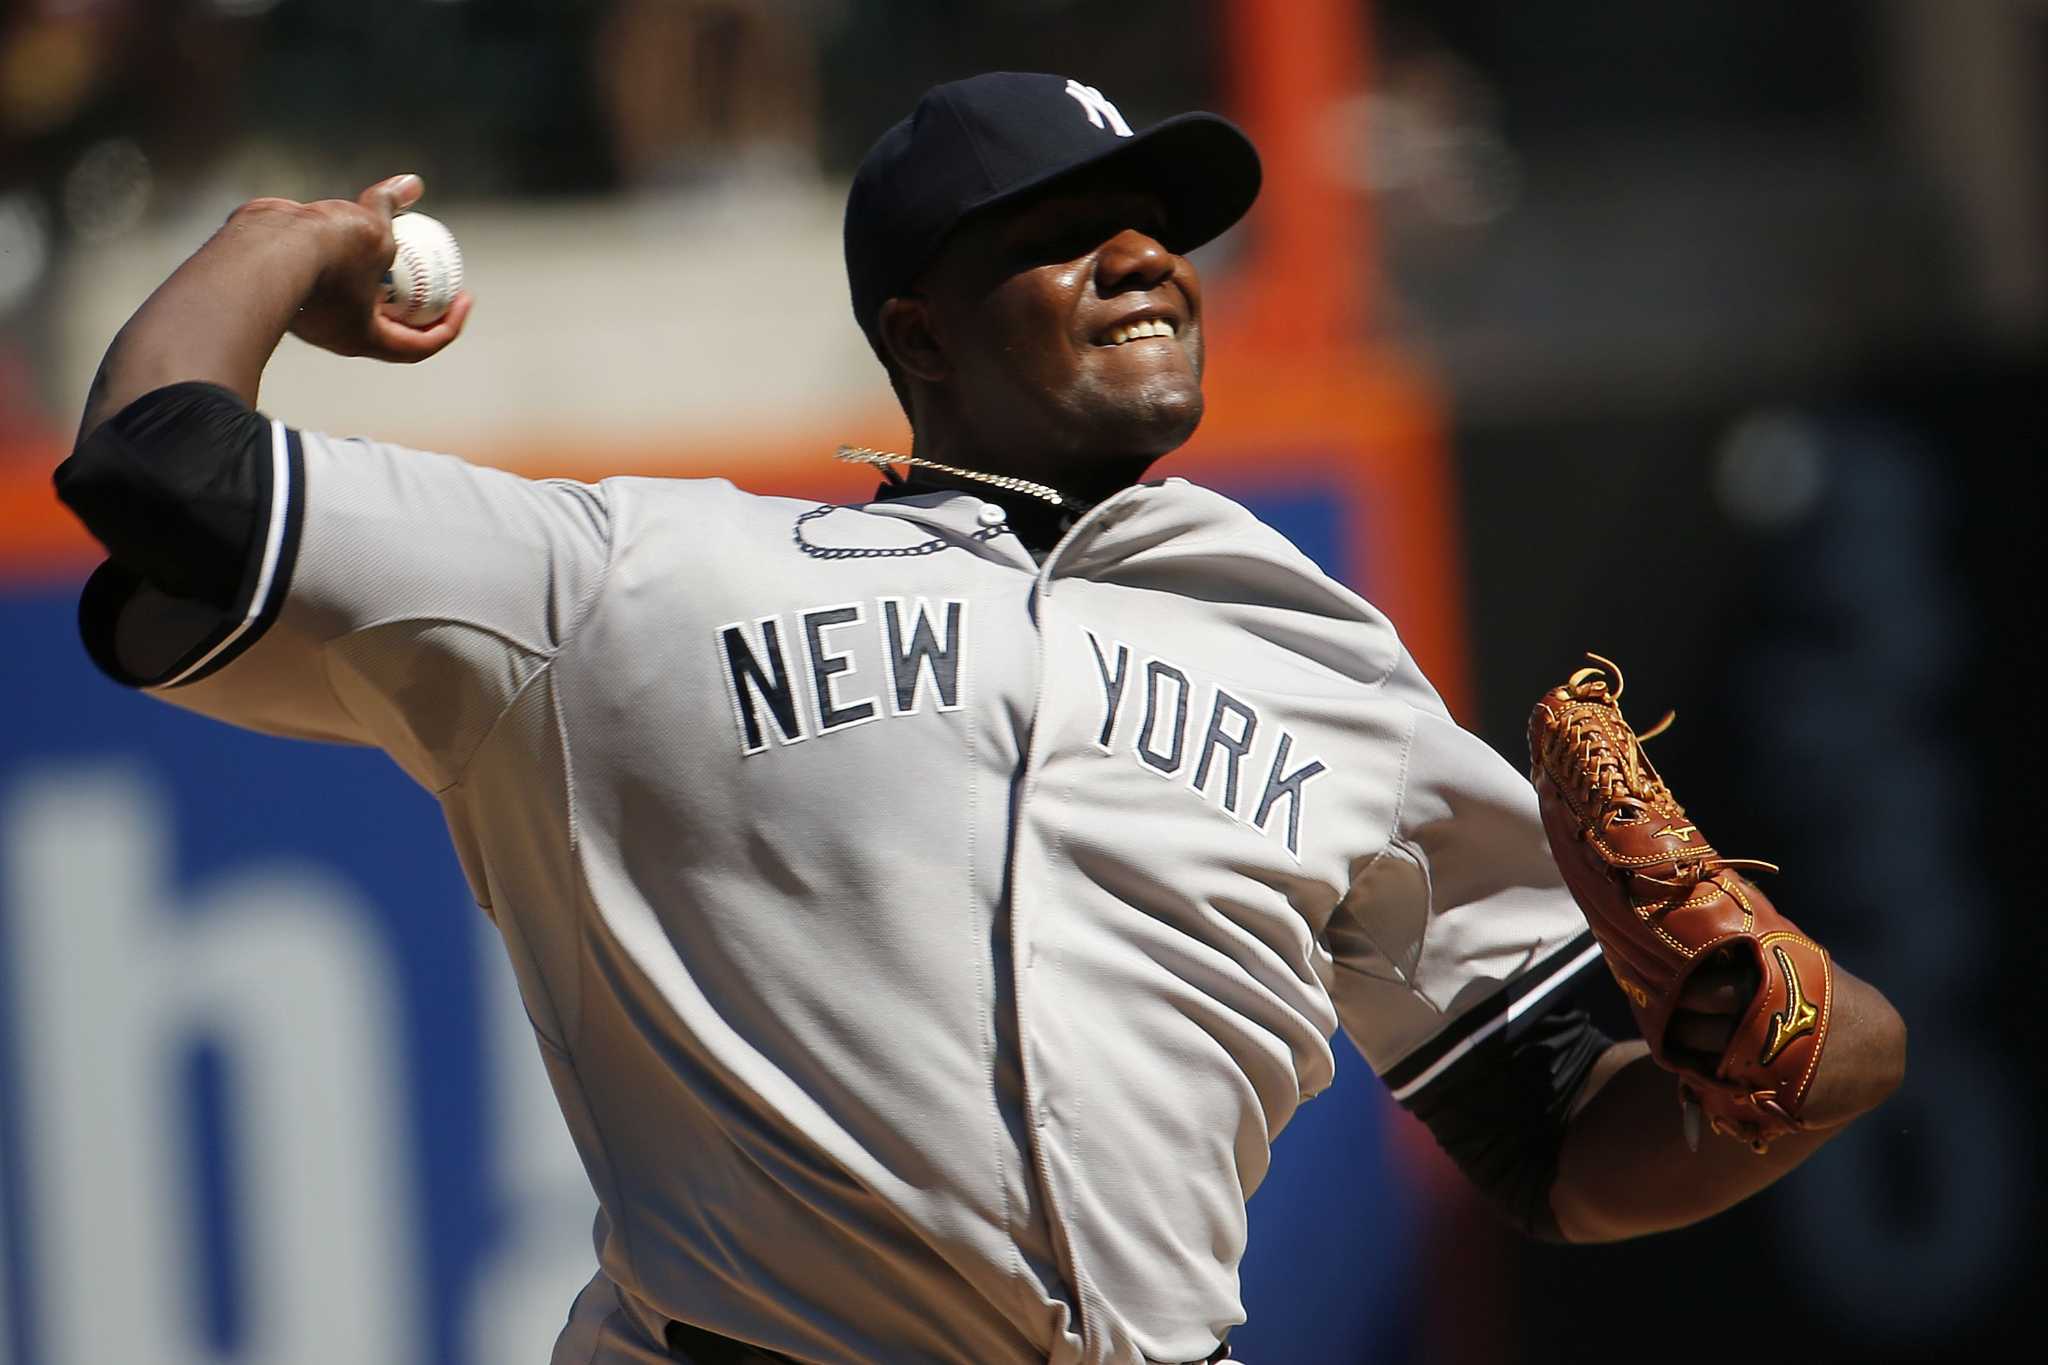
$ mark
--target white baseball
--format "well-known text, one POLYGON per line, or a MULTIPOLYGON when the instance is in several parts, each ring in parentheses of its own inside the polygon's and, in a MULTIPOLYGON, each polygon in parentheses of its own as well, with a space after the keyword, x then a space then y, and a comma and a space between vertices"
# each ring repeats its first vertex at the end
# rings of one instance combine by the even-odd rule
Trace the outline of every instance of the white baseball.
POLYGON ((439 221, 424 214, 408 212, 396 216, 391 224, 396 244, 394 260, 384 279, 383 311, 389 316, 414 326, 427 326, 446 314, 463 284, 462 254, 451 232, 439 221))

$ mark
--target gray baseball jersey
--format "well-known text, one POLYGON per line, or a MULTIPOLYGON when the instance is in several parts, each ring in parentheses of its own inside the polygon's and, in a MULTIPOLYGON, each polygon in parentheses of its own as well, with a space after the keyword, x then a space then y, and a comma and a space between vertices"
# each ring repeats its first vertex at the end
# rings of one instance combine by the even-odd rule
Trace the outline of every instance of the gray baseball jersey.
POLYGON ((1125 490, 1084 515, 1041 562, 1016 541, 997 502, 952 492, 839 509, 747 494, 720 480, 530 481, 434 455, 273 427, 271 523, 246 610, 195 648, 184 608, 144 590, 122 613, 122 657, 169 702, 261 731, 379 745, 439 799, 474 894, 502 931, 550 1076, 599 1198, 599 1271, 556 1351, 558 1365, 655 1359, 670 1317, 817 1361, 1134 1363, 1200 1359, 1241 1316, 1236 1269, 1272 1138, 1333 1076, 1330 1040, 1339 1023, 1397 1094, 1409 1097, 1597 953, 1553 868, 1526 781, 1451 719, 1384 617, 1231 500, 1175 478, 1125 490))

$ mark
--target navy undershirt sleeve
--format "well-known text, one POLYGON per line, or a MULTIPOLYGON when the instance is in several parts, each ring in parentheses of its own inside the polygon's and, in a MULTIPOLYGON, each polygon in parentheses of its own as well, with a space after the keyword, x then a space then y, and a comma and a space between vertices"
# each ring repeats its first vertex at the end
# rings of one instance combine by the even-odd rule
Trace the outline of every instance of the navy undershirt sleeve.
POLYGON ((158 389, 138 398, 86 436, 54 475, 57 494, 102 544, 116 565, 164 594, 232 612, 245 604, 270 518, 271 438, 268 421, 225 387, 187 381, 158 389))
POLYGON ((1593 1064, 1612 1042, 1583 1008, 1554 1007, 1487 1038, 1446 1073, 1404 1103, 1427 1124, 1438 1143, 1475 1185, 1525 1233, 1548 1241, 1561 1239, 1548 1199, 1557 1168, 1570 1107, 1593 1064))

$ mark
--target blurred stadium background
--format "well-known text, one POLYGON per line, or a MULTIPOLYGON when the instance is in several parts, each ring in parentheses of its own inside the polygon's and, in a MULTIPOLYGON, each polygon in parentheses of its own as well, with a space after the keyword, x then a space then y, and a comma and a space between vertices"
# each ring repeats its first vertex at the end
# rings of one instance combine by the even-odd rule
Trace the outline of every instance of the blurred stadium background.
POLYGON ((1358 1063, 1291 1128, 1255 1210, 1243 1358, 1276 1362, 1543 1362, 1760 1350, 1808 1361, 1961 1359, 2034 1334, 2041 1241, 2041 918, 2027 857, 2042 848, 2035 612, 2048 346, 2048 4, 2038 0, 1670 0, 1649 6, 1490 0, 13 0, 0 23, 0 635, 0 1244, 0 1362, 13 1365, 539 1362, 590 1260, 590 1196, 551 1104, 493 932, 469 904, 431 803, 377 755, 259 740, 128 697, 90 672, 70 628, 74 589, 96 555, 47 492, 100 352, 132 307, 241 200, 260 194, 323 198, 410 168, 463 242, 479 309, 460 346, 417 370, 338 362, 288 340, 265 385, 265 406, 304 426, 367 432, 542 474, 719 473, 757 490, 859 496, 866 481, 827 460, 837 441, 896 442, 901 423, 847 310, 836 232, 844 183, 865 144, 932 82, 991 67, 1060 71, 1101 87, 1136 122, 1200 104, 1238 116, 1268 154, 1268 196, 1243 227, 1204 252, 1215 342, 1210 423, 1172 468, 1240 495, 1393 613, 1464 719, 1514 757, 1526 703, 1589 646, 1624 660, 1641 706, 1681 711, 1658 756, 1723 847, 1784 862, 1781 902, 1899 1004, 1914 1033, 1906 1091, 1773 1194, 1700 1229, 1616 1249, 1525 1245, 1496 1225, 1358 1063))

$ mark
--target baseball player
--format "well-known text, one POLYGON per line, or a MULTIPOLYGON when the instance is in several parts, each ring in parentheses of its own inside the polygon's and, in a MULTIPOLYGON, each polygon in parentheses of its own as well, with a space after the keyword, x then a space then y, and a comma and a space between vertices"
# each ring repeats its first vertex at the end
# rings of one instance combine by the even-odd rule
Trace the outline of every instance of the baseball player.
MULTIPOLYGON (((1272 1137, 1331 1080, 1337 1027, 1513 1220, 1541 1237, 1616 1239, 1699 1220, 1773 1181, 1897 1084, 1904 1032, 1879 993, 1835 969, 1826 1062, 1765 1154, 1712 1133, 1689 1151, 1672 1078, 1639 1042, 1611 1042, 1556 999, 1602 953, 1550 856, 1529 781, 1453 721, 1385 618, 1228 498, 1150 470, 1202 417, 1203 291, 1186 254, 1249 210, 1261 175, 1252 144, 1223 118, 1190 112, 1138 133, 1098 89, 1057 76, 995 73, 936 87, 869 152, 849 194, 844 244, 855 313, 912 419, 914 446, 871 503, 841 507, 749 495, 722 480, 529 481, 445 456, 302 431, 255 410, 261 369, 287 330, 339 354, 418 361, 457 339, 468 304, 423 330, 378 315, 392 216, 422 192, 402 175, 349 202, 247 204, 143 305, 109 350, 58 489, 110 552, 82 595, 84 643, 106 673, 176 705, 265 732, 377 745, 438 798, 476 899, 501 930, 552 1081, 598 1197, 598 1272, 568 1315, 555 1365, 666 1360, 1126 1364, 1220 1360, 1241 1310, 1236 1272, 1272 1137)), ((1665 1053, 1724 1048, 1759 995, 1754 962, 1696 972, 1673 995, 1665 1053)))

